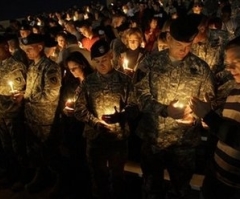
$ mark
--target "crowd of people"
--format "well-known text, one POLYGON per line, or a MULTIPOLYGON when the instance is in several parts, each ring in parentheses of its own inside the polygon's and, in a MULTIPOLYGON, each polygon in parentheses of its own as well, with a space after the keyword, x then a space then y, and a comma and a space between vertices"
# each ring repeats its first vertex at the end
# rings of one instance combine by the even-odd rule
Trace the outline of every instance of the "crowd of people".
POLYGON ((135 161, 140 164, 143 174, 143 181, 141 194, 143 199, 189 199, 190 181, 196 169, 196 151, 201 142, 201 136, 206 133, 210 147, 207 150, 208 156, 204 170, 205 179, 201 188, 200 199, 236 199, 240 197, 240 113, 239 106, 240 62, 240 8, 237 1, 220 0, 216 1, 176 0, 156 1, 150 0, 124 2, 116 1, 107 6, 94 2, 81 8, 75 7, 62 12, 56 12, 34 16, 28 16, 20 22, 16 18, 9 21, 9 27, 3 28, 0 37, 0 186, 8 186, 15 192, 26 190, 31 194, 51 187, 49 198, 118 199, 128 199, 124 168, 128 160, 135 161), (163 175, 166 168, 169 174, 171 186, 166 186, 163 175))

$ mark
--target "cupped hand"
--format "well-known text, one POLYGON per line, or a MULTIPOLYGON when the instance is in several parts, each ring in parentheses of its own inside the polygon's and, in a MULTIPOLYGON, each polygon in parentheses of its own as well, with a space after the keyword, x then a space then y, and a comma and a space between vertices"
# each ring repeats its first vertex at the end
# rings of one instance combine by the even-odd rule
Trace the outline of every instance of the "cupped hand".
POLYGON ((189 105, 191 109, 194 113, 196 115, 200 118, 204 118, 208 112, 209 113, 211 110, 211 103, 209 99, 207 94, 206 93, 204 101, 200 100, 199 98, 193 97, 190 99, 189 105))
POLYGON ((167 108, 168 114, 168 116, 174 119, 182 119, 192 112, 191 109, 187 106, 183 106, 185 105, 180 104, 178 100, 175 100, 171 101, 167 108))

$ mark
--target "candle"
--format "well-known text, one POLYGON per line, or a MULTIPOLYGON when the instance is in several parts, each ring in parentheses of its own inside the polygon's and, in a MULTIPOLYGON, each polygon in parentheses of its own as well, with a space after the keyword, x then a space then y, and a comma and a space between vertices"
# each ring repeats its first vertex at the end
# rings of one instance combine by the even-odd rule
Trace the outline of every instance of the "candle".
POLYGON ((129 61, 128 60, 124 58, 123 63, 123 68, 124 70, 128 69, 128 63, 129 61))
POLYGON ((66 103, 65 104, 66 107, 64 107, 70 110, 74 110, 74 100, 72 99, 67 99, 66 103))
POLYGON ((11 81, 8 82, 8 83, 11 89, 11 92, 14 92, 13 82, 11 81))
POLYGON ((177 108, 183 108, 184 106, 184 104, 179 102, 176 102, 173 106, 177 108))

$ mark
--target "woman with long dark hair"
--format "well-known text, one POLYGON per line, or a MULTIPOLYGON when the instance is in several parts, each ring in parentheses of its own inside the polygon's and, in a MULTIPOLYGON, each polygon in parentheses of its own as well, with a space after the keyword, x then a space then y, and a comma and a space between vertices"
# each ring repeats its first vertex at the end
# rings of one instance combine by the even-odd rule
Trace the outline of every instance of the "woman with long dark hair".
POLYGON ((71 52, 64 62, 65 68, 63 74, 63 78, 60 99, 59 107, 60 113, 60 123, 61 127, 60 129, 62 137, 60 147, 61 163, 59 175, 60 177, 60 181, 59 185, 56 189, 52 191, 55 194, 61 194, 74 195, 74 197, 90 198, 90 179, 85 154, 85 140, 82 135, 85 124, 75 119, 74 114, 74 104, 78 96, 81 91, 81 87, 82 83, 87 75, 93 71, 88 62, 83 55, 79 52, 71 52), (79 186, 81 184, 84 186, 79 186))

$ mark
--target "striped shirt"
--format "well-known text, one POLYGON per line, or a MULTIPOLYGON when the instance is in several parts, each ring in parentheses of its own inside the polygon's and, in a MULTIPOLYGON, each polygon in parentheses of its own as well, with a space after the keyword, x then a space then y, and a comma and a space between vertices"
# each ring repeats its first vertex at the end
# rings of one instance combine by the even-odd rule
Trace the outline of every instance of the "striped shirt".
POLYGON ((235 136, 234 134, 240 134, 239 128, 236 127, 240 125, 240 87, 238 84, 230 93, 226 101, 223 112, 223 117, 230 120, 234 121, 236 125, 232 125, 227 124, 227 128, 222 125, 224 124, 220 125, 218 133, 220 133, 219 139, 214 156, 214 161, 216 176, 220 181, 226 184, 231 187, 240 188, 240 144, 239 135, 235 136), (226 134, 233 134, 229 135, 226 134))

